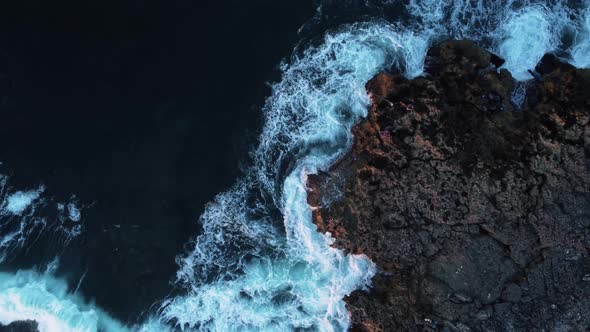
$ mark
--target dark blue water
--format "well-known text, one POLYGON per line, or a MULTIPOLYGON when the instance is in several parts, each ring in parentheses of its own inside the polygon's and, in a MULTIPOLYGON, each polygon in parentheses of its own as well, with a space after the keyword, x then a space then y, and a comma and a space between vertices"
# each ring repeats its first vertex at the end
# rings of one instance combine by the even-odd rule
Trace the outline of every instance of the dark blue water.
MULTIPOLYGON (((75 285, 82 275, 86 275, 79 290, 122 321, 132 321, 171 291, 170 282, 177 268, 174 258, 188 239, 198 233, 197 219, 206 203, 236 179, 260 128, 260 107, 269 91, 265 82, 278 79, 278 62, 289 54, 299 39, 296 31, 316 12, 312 1, 216 1, 208 2, 175 0, 171 1, 27 1, 0 4, 0 119, 0 158, 4 175, 8 173, 15 188, 31 188, 44 184, 51 195, 65 200, 75 193, 80 203, 89 207, 83 210, 85 230, 60 257, 59 274, 75 285)), ((2 265, 5 270, 30 268, 53 259, 54 238, 43 237, 30 250, 20 252, 2 265)))

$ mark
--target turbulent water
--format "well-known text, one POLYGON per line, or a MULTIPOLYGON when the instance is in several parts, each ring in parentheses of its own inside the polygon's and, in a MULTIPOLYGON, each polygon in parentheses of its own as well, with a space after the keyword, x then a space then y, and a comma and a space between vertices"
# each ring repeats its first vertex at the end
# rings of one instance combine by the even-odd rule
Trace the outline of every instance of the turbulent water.
MULTIPOLYGON (((68 285, 53 277, 51 266, 40 268, 41 272, 27 271, 0 274, 0 323, 6 324, 16 320, 36 319, 41 331, 161 331, 167 329, 218 331, 274 331, 297 330, 343 331, 349 327, 349 317, 342 298, 356 290, 368 287, 377 268, 366 256, 348 255, 330 246, 333 240, 329 234, 319 234, 311 219, 312 208, 306 204, 305 176, 326 168, 346 150, 351 141, 350 129, 366 112, 369 101, 364 89, 365 83, 379 71, 395 67, 409 77, 421 75, 427 49, 432 44, 447 38, 463 38, 477 41, 506 60, 504 65, 518 81, 532 78, 530 72, 545 53, 553 52, 578 67, 590 67, 590 11, 588 2, 529 1, 412 0, 406 3, 394 1, 369 1, 364 5, 376 12, 392 7, 404 9, 396 18, 384 14, 372 20, 362 15, 363 22, 344 24, 299 47, 281 67, 282 79, 274 85, 263 109, 264 125, 257 148, 253 150, 253 164, 229 191, 219 194, 207 207, 200 219, 203 231, 178 258, 176 286, 184 289, 184 295, 163 299, 159 308, 147 322, 138 322, 136 326, 125 326, 76 295, 76 285, 68 285)), ((75 201, 59 203, 43 197, 44 187, 22 190, 9 188, 6 177, 0 176, 2 204, 0 214, 0 260, 11 250, 24 250, 34 234, 48 231, 47 224, 66 239, 82 231, 83 219, 75 201), (45 220, 40 210, 51 206, 59 211, 57 220, 45 220)), ((324 15, 328 9, 320 5, 317 17, 324 15)))

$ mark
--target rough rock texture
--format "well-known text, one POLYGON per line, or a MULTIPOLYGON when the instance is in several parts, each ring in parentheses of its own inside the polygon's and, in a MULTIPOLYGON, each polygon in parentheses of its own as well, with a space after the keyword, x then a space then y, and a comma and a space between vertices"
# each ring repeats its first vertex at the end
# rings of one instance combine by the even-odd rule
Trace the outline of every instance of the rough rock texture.
POLYGON ((37 322, 30 320, 26 320, 28 321, 17 321, 12 323, 8 325, 4 325, 0 324, 0 332, 37 332, 38 330, 38 326, 37 322))
POLYGON ((426 76, 411 80, 385 73, 379 74, 366 85, 373 101, 368 118, 353 128, 354 141, 351 151, 328 172, 308 178, 309 202, 314 209, 314 219, 320 231, 329 232, 337 239, 334 245, 350 252, 367 254, 379 267, 372 290, 356 292, 346 299, 353 321, 354 331, 588 331, 590 325, 590 72, 576 69, 549 55, 544 57, 526 88, 527 93, 521 109, 515 107, 513 91, 524 91, 506 70, 497 70, 503 61, 467 41, 450 41, 431 49, 427 58, 426 76))

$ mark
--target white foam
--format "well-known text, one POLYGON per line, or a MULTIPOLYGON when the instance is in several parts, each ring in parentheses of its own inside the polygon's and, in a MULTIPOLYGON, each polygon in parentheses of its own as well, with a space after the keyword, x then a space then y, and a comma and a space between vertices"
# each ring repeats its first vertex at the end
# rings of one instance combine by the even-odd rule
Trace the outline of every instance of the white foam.
POLYGON ((45 186, 41 185, 36 189, 27 191, 19 190, 15 191, 8 186, 9 178, 4 175, 0 174, 0 197, 1 201, 0 208, 0 263, 5 260, 9 253, 19 250, 36 241, 42 234, 52 230, 65 247, 71 240, 82 233, 84 227, 81 223, 81 213, 74 196, 67 205, 67 214, 64 202, 53 205, 47 204, 53 199, 49 197, 42 197, 45 190, 45 186), (49 206, 55 206, 58 212, 57 218, 46 218, 49 206))
POLYGON ((571 63, 575 66, 579 68, 590 68, 590 8, 586 8, 583 16, 583 20, 579 23, 575 39, 575 44, 571 50, 571 63))
POLYGON ((111 332, 126 332, 130 330, 110 317, 103 311, 85 303, 78 297, 69 293, 66 283, 47 274, 40 274, 30 270, 13 273, 0 273, 0 323, 6 325, 18 320, 36 320, 40 332, 94 332, 100 329, 111 332))
POLYGON ((67 206, 68 213, 68 217, 71 221, 78 222, 81 220, 81 210, 77 207, 76 203, 69 203, 67 206))
POLYGON ((181 328, 217 331, 280 331, 301 328, 313 328, 325 331, 341 331, 348 327, 349 317, 343 301, 344 296, 368 285, 376 267, 365 256, 344 254, 330 245, 334 239, 318 232, 311 218, 311 208, 307 205, 305 185, 306 175, 326 166, 342 153, 351 139, 350 128, 365 113, 369 101, 363 85, 378 71, 396 65, 405 68, 408 76, 420 75, 428 42, 426 37, 386 24, 367 23, 350 26, 326 36, 324 44, 308 49, 293 58, 290 64, 283 64, 283 79, 273 86, 273 91, 264 108, 265 124, 256 156, 256 172, 239 182, 233 190, 218 196, 201 217, 205 232, 196 239, 193 250, 180 259, 179 283, 187 285, 188 295, 171 299, 163 308, 161 319, 177 323, 181 328), (283 216, 282 225, 268 213, 266 206, 274 202, 283 216), (261 190, 265 199, 252 200, 252 195, 261 190), (284 163, 293 163, 292 171, 284 173, 284 163))
POLYGON ((280 178, 282 164, 288 157, 303 157, 316 148, 341 152, 346 145, 349 126, 358 118, 365 115, 368 101, 364 88, 365 84, 377 71, 395 65, 404 69, 410 78, 421 74, 430 31, 416 33, 382 22, 377 23, 357 24, 344 28, 338 33, 326 35, 325 44, 320 47, 305 50, 302 55, 295 56, 291 63, 282 67, 284 74, 281 82, 273 86, 273 92, 265 107, 265 125, 256 155, 260 181, 272 192, 282 185, 280 178))
POLYGON ((568 20, 566 14, 562 17, 559 12, 556 12, 556 8, 549 9, 543 6, 531 6, 515 12, 511 12, 510 14, 501 25, 500 30, 501 41, 497 49, 500 56, 506 60, 503 67, 508 69, 512 73, 513 77, 519 80, 526 80, 533 77, 527 70, 533 70, 542 57, 547 53, 554 51, 560 44, 561 31, 566 21, 568 20))
MULTIPOLYGON (((426 28, 435 32, 430 40, 439 40, 448 38, 473 40, 501 56, 506 61, 503 67, 509 70, 516 80, 527 80, 532 77, 527 71, 533 70, 544 54, 557 51, 569 51, 562 48, 561 39, 565 31, 577 25, 583 26, 580 15, 577 11, 568 7, 564 1, 510 0, 456 0, 446 1, 424 0, 411 0, 407 8, 414 17, 416 22, 411 29, 418 31, 426 28)), ((570 50, 572 64, 583 68, 590 48, 585 42, 589 36, 583 32, 589 30, 581 26, 576 46, 570 50)))
POLYGON ((41 194, 44 190, 44 186, 40 186, 37 190, 23 191, 18 191, 8 196, 4 204, 4 209, 8 212, 15 215, 20 215, 35 201, 39 198, 41 194))
POLYGON ((22 191, 18 191, 7 194, 9 190, 7 185, 8 181, 8 177, 0 174, 0 197, 4 197, 0 209, 0 263, 6 259, 9 251, 22 248, 32 234, 43 230, 47 224, 46 219, 33 217, 36 211, 38 206, 43 204, 44 200, 40 197, 44 190, 44 186, 39 186, 37 190, 22 191))

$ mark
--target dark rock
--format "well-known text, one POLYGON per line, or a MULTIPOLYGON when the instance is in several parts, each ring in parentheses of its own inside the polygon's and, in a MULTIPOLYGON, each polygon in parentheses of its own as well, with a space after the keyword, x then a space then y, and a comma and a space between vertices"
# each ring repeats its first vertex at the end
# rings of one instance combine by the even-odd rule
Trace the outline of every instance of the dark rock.
POLYGON ((497 68, 501 67, 505 62, 505 60, 501 58, 494 54, 491 54, 491 56, 490 60, 493 65, 497 68))
POLYGON ((476 317, 479 320, 486 320, 493 316, 493 308, 489 307, 486 307, 477 312, 476 317))
POLYGON ((355 329, 362 331, 490 331, 570 330, 581 331, 590 329, 590 188, 590 71, 577 69, 552 56, 545 56, 535 71, 539 79, 518 85, 524 99, 517 111, 511 100, 516 84, 507 70, 494 70, 503 62, 497 57, 467 41, 449 41, 431 49, 426 60, 427 76, 409 80, 397 75, 381 73, 366 85, 373 102, 366 119, 353 128, 354 140, 351 151, 329 170, 331 176, 317 175, 308 180, 310 205, 320 207, 314 211, 314 220, 321 232, 331 232, 336 239, 335 246, 352 253, 368 255, 380 269, 371 292, 356 291, 346 299, 355 329))
POLYGON ((4 325, 0 324, 0 332, 37 332, 38 330, 38 323, 34 321, 30 320, 26 320, 28 321, 17 321, 12 323, 8 325, 4 325))
POLYGON ((503 300, 515 303, 520 301, 521 299, 522 293, 521 288, 517 285, 513 283, 509 283, 505 288, 502 294, 502 298, 503 300))
POLYGON ((472 302, 472 298, 467 295, 459 293, 453 294, 451 301, 457 303, 465 303, 472 302))

